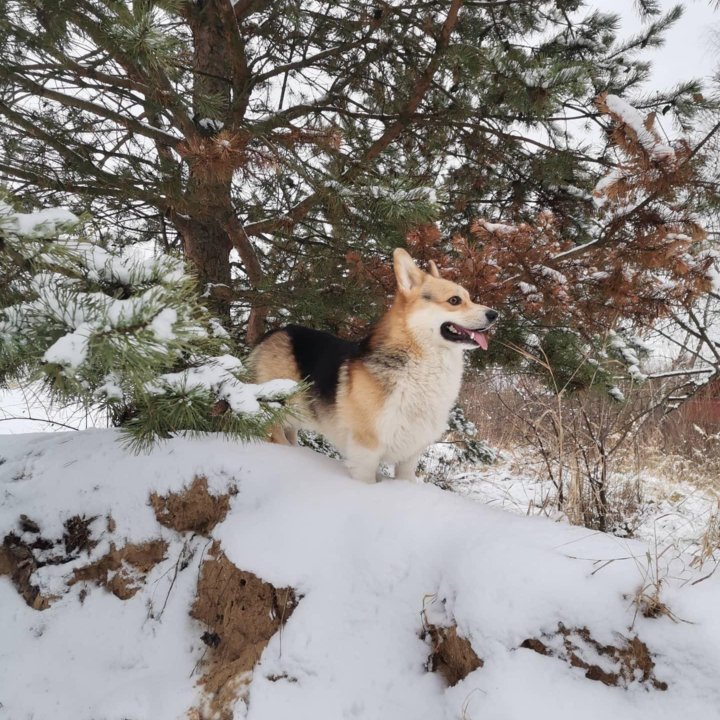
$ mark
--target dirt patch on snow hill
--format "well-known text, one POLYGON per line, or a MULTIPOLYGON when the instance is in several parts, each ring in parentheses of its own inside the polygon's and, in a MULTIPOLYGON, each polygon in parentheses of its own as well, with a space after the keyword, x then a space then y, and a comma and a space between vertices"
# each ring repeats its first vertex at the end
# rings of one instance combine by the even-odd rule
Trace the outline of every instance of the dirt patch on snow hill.
POLYGON ((237 493, 235 489, 231 490, 229 494, 215 496, 209 493, 207 477, 197 475, 189 487, 178 493, 168 493, 165 497, 153 492, 150 496, 150 501, 158 521, 161 525, 182 532, 193 532, 207 536, 214 527, 225 518, 229 509, 230 495, 237 493))
POLYGON ((586 627, 570 629, 559 623, 557 633, 541 635, 542 639, 532 638, 525 640, 520 647, 530 649, 540 654, 555 657, 565 661, 573 667, 584 669, 586 678, 602 682, 606 685, 624 687, 636 682, 664 691, 668 688, 667 683, 656 678, 654 672, 655 664, 647 645, 636 636, 631 638, 622 637, 623 642, 618 645, 604 645, 595 640, 586 627))
POLYGON ((120 599, 127 600, 137 593, 148 572, 157 564, 163 560, 168 546, 164 540, 154 540, 138 544, 129 544, 117 549, 113 543, 109 552, 91 564, 73 571, 73 577, 67 585, 73 585, 79 582, 91 582, 106 589, 120 599))
POLYGON ((429 671, 439 672, 451 687, 455 685, 476 669, 482 667, 484 663, 478 656, 467 639, 459 635, 456 626, 442 627, 430 624, 426 624, 421 636, 422 640, 429 640, 432 650, 427 660, 426 667, 429 671))
POLYGON ((91 537, 90 525, 97 518, 75 515, 64 522, 63 538, 52 540, 42 536, 39 524, 24 514, 17 520, 18 532, 12 531, 5 535, 0 550, 0 574, 9 576, 18 592, 29 606, 37 610, 45 610, 56 597, 43 595, 40 588, 30 580, 37 569, 49 565, 61 565, 77 559, 81 553, 89 553, 97 543, 91 537))
POLYGON ((88 518, 88 517, 78 515, 70 518, 64 523, 63 541, 65 546, 65 551, 67 556, 77 555, 82 552, 89 553, 97 545, 97 541, 91 538, 91 533, 90 526, 97 516, 88 518))
POLYGON ((209 718, 229 720, 233 717, 233 707, 245 687, 250 674, 272 636, 281 629, 296 607, 298 600, 293 588, 276 588, 253 574, 239 569, 230 562, 215 541, 210 551, 210 556, 202 563, 196 597, 190 615, 208 627, 201 637, 208 649, 203 664, 203 673, 201 681, 206 698, 203 708, 194 708, 189 716, 195 720, 209 718))
POLYGON ((42 594, 39 587, 31 582, 31 577, 38 566, 31 545, 25 542, 17 535, 11 532, 6 535, 0 548, 0 575, 8 575, 16 589, 30 607, 36 610, 45 610, 54 598, 42 594))

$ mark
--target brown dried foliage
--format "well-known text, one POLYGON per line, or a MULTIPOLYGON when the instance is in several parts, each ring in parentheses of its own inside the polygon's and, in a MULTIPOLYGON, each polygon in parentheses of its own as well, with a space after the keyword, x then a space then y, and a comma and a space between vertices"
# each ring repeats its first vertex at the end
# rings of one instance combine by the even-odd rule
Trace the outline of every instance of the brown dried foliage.
POLYGON ((189 138, 179 143, 177 149, 180 154, 190 166, 194 175, 205 180, 220 183, 231 179, 235 171, 245 168, 250 162, 258 162, 263 159, 259 152, 248 149, 248 144, 251 138, 250 134, 244 131, 231 132, 226 130, 222 130, 210 137, 198 135, 189 138))
MULTIPOLYGON (((419 226, 405 236, 411 254, 422 263, 433 258, 446 278, 459 282, 484 303, 501 310, 504 316, 528 317, 545 324, 577 327, 588 333, 603 332, 621 317, 637 321, 653 321, 675 307, 689 304, 710 286, 707 274, 712 259, 692 257, 705 234, 696 221, 689 201, 695 170, 688 144, 679 140, 666 157, 651 155, 623 119, 614 116, 613 140, 626 158, 615 179, 603 184, 598 193, 605 202, 596 212, 601 230, 593 242, 581 247, 568 240, 568 220, 545 209, 530 222, 499 227, 478 219, 463 233, 443 244, 439 228, 433 224, 419 226)), ((355 252, 346 257, 353 278, 390 293, 395 288, 391 265, 376 257, 365 261, 355 252)), ((602 96, 597 105, 607 112, 602 96)), ((645 125, 652 129, 652 117, 645 125)))

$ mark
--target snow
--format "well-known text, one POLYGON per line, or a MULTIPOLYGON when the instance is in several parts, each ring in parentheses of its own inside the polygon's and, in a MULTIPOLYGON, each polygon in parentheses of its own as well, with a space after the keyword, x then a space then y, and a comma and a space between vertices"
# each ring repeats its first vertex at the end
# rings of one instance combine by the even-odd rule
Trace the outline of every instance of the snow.
POLYGON ((178 318, 177 311, 171 308, 162 309, 150 324, 150 327, 157 339, 161 341, 166 340, 172 340, 176 337, 173 331, 173 327, 178 318))
POLYGON ((88 346, 88 341, 94 329, 87 323, 81 323, 74 332, 62 336, 47 349, 43 356, 44 361, 50 363, 55 363, 71 370, 77 370, 85 361, 87 356, 88 346))
POLYGON ((623 172, 618 168, 614 167, 596 183, 592 193, 594 203, 598 207, 602 207, 607 203, 606 190, 624 177, 623 172))
POLYGON ((233 411, 239 414, 251 414, 260 412, 261 408, 259 400, 280 400, 297 388, 297 384, 294 380, 278 379, 259 384, 246 383, 238 380, 237 375, 243 371, 242 363, 237 357, 230 355, 222 355, 209 360, 201 365, 175 373, 164 374, 147 386, 147 390, 153 394, 161 394, 167 391, 179 390, 183 392, 190 390, 202 390, 212 392, 221 400, 225 400, 233 411))
POLYGON ((720 293, 720 254, 718 251, 711 249, 701 251, 697 254, 696 259, 699 262, 711 257, 712 261, 707 270, 706 275, 710 284, 711 291, 715 293, 720 293))
POLYGON ((545 277, 546 277, 556 283, 562 285, 566 285, 568 281, 566 276, 562 273, 552 268, 546 266, 538 265, 532 269, 545 277))
POLYGON ((633 130, 642 146, 651 157, 657 160, 675 159, 675 153, 672 148, 660 142, 654 133, 646 128, 644 118, 634 107, 618 96, 610 94, 605 99, 608 109, 633 130))
POLYGON ((41 381, 33 383, 24 383, 21 388, 12 384, 9 388, 0 390, 0 434, 19 434, 31 432, 52 432, 71 429, 77 430, 92 427, 107 427, 107 418, 101 411, 89 409, 78 404, 53 404, 41 381))
POLYGON ((509 234, 513 233, 517 231, 517 227, 511 225, 500 223, 494 223, 488 222, 484 220, 480 220, 480 223, 488 232, 500 234, 509 234))
POLYGON ((215 133, 219 133, 223 129, 224 125, 222 121, 211 118, 201 118, 198 122, 199 127, 207 132, 215 133))
POLYGON ((123 397, 123 393, 121 385, 121 379, 116 373, 110 373, 104 377, 104 381, 95 390, 93 394, 95 398, 103 398, 121 400, 123 397))
MULTIPOLYGON (((150 491, 179 490, 201 472, 215 493, 237 485, 228 516, 212 533, 234 564, 276 585, 293 587, 303 596, 283 631, 272 638, 253 674, 246 704, 237 704, 234 717, 252 720, 428 719, 538 718, 600 720, 609 717, 655 720, 720 718, 720 615, 720 576, 684 586, 665 576, 662 598, 683 622, 637 617, 630 597, 644 581, 647 546, 545 519, 511 514, 433 487, 392 480, 371 486, 351 481, 341 464, 305 449, 232 443, 213 437, 169 440, 143 456, 124 451, 114 430, 0 437, 0 531, 9 532, 22 512, 40 524, 45 537, 60 537, 64 520, 78 512, 99 517, 92 526, 105 544, 111 539, 103 518, 110 513, 115 521, 114 542, 137 542, 162 536, 169 544, 167 559, 153 569, 138 595, 125 602, 92 585, 81 603, 77 585, 41 613, 26 606, 6 577, 0 577, 0 717, 16 720, 176 720, 198 701, 196 664, 207 649, 199 639, 204 629, 188 616, 206 538, 186 538, 158 525, 147 501, 150 491), (556 629, 559 621, 570 627, 586 626, 598 641, 612 643, 637 632, 654 654, 657 677, 669 683, 667 693, 632 684, 627 690, 591 681, 564 661, 519 647, 523 640, 556 629), (485 663, 451 689, 424 667, 430 648, 420 638, 423 609, 432 622, 454 622, 485 663), (190 563, 181 572, 173 572, 182 552, 190 563)), ((58 589, 64 565, 40 567, 34 579, 43 587, 58 589)))
POLYGON ((49 208, 29 213, 17 213, 6 203, 0 200, 0 228, 20 235, 34 237, 49 237, 54 235, 63 227, 76 224, 79 220, 75 215, 65 208, 49 208))

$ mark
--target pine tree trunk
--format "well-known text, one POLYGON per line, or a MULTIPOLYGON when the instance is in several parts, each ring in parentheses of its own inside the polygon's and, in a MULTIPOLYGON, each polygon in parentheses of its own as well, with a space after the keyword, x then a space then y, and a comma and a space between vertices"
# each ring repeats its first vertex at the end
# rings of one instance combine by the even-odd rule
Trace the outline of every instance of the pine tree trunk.
MULTIPOLYGON (((195 214, 191 219, 184 223, 180 231, 182 236, 185 256, 197 274, 202 293, 209 287, 225 284, 229 289, 231 281, 229 254, 232 247, 226 231, 215 221, 207 217, 203 218, 195 214)), ((199 201, 209 196, 209 189, 200 187, 192 196, 199 201)), ((215 297, 211 291, 208 296, 215 297)), ((224 294, 218 293, 218 297, 224 294)))
MULTIPOLYGON (((204 290, 210 285, 209 302, 214 312, 229 324, 231 288, 230 252, 233 247, 237 249, 251 285, 257 287, 264 277, 254 249, 242 230, 231 201, 231 187, 234 168, 215 167, 211 164, 199 168, 191 163, 185 198, 191 217, 178 223, 186 257, 192 264, 204 290), (219 285, 229 287, 227 292, 211 289, 219 285)), ((226 80, 228 63, 235 62, 244 67, 245 57, 238 58, 238 31, 231 4, 224 0, 200 0, 185 5, 193 40, 193 66, 196 72, 193 90, 193 101, 196 125, 203 117, 203 109, 209 97, 217 107, 209 119, 222 122, 224 131, 231 133, 238 130, 244 114, 245 86, 232 85, 226 80)), ((252 344, 261 336, 266 312, 265 308, 253 308, 250 313, 246 334, 247 341, 252 344)), ((207 136, 213 133, 200 126, 198 134, 207 136)))

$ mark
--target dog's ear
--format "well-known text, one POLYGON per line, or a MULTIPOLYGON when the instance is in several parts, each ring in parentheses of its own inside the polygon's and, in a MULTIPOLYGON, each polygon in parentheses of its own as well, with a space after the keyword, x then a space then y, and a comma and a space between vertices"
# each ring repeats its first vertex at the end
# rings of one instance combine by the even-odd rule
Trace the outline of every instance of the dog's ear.
POLYGON ((396 248, 393 254, 394 270, 398 286, 401 291, 408 292, 423 283, 423 272, 415 263, 411 256, 403 249, 396 248))
POLYGON ((429 260, 429 274, 434 277, 437 278, 441 278, 441 277, 440 273, 436 264, 433 260, 429 260))

